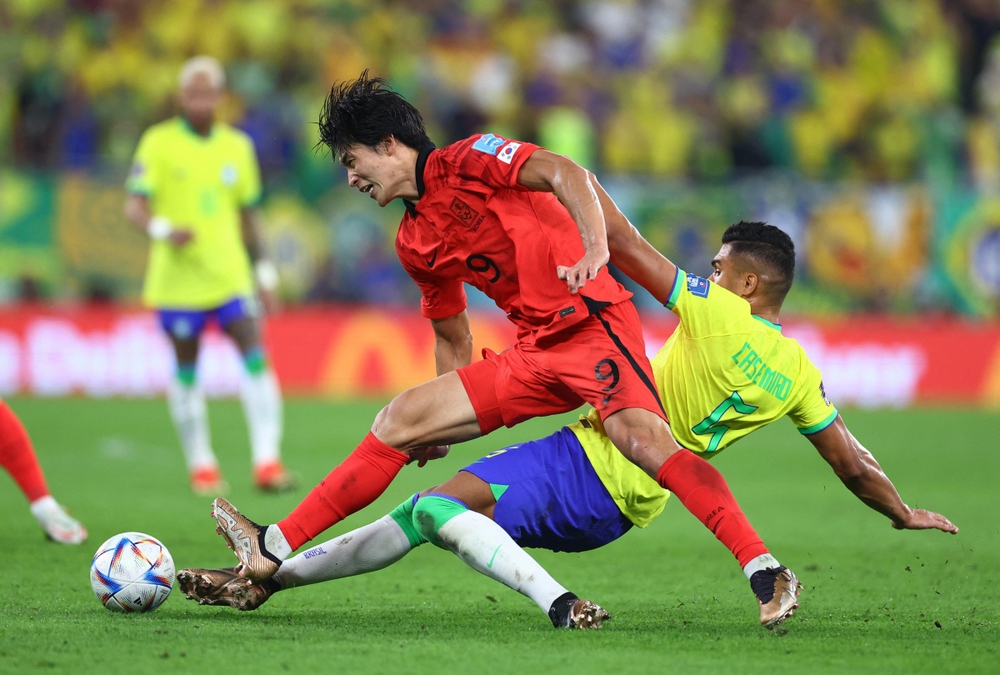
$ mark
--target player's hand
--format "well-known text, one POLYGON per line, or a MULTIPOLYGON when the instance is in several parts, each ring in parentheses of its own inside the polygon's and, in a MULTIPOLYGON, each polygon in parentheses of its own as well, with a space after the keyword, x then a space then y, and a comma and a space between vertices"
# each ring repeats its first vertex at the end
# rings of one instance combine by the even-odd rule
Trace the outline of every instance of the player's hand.
POLYGON ((190 229, 179 227, 172 229, 167 238, 167 239, 175 248, 182 248, 191 242, 194 238, 194 232, 190 229))
POLYGON ((902 521, 893 521, 892 525, 896 529, 907 529, 911 530, 932 529, 936 529, 953 534, 958 533, 959 529, 944 516, 937 513, 921 509, 911 509, 907 518, 902 521))
POLYGON ((581 260, 571 267, 557 266, 557 278, 566 281, 570 292, 575 294, 584 287, 587 281, 595 279, 601 268, 609 262, 609 253, 605 251, 600 253, 587 253, 581 260))
POLYGON ((450 450, 450 445, 437 445, 435 446, 429 446, 412 451, 409 458, 406 463, 407 465, 417 460, 418 464, 418 468, 425 466, 428 461, 442 458, 446 456, 450 450))

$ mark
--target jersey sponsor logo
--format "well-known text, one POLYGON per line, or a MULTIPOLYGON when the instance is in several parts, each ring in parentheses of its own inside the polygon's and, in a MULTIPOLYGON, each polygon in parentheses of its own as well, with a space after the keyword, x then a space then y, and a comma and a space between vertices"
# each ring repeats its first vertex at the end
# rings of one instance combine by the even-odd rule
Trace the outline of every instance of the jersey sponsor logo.
POLYGON ((221 178, 224 185, 228 187, 235 185, 237 178, 237 170, 234 164, 228 163, 222 167, 221 178))
POLYGON ((498 160, 507 164, 511 164, 514 155, 522 143, 514 142, 509 142, 502 148, 497 156, 498 160))
POLYGON ((504 145, 505 139, 495 136, 492 134, 484 134, 473 144, 472 149, 491 155, 496 156, 498 150, 503 143, 504 145))
POLYGON ((480 213, 455 196, 449 208, 450 212, 457 217, 462 224, 476 232, 485 218, 479 214, 480 213))
POLYGON ((435 249, 432 256, 429 259, 425 259, 426 265, 427 263, 428 268, 433 268, 434 265, 438 256, 438 251, 439 250, 435 249))
POLYGON ((688 273, 686 277, 688 291, 694 296, 703 298, 707 298, 709 291, 709 284, 707 279, 688 273))

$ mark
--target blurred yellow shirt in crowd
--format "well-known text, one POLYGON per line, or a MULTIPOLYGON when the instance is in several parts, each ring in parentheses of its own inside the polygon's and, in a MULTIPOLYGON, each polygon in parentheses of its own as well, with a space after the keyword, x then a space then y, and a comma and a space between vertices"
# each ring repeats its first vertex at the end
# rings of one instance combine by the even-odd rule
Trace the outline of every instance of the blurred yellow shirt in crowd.
POLYGON ((178 248, 165 241, 152 241, 142 300, 149 307, 173 309, 207 309, 216 307, 237 296, 249 296, 254 291, 250 263, 242 237, 240 210, 257 204, 261 194, 258 162, 252 142, 246 134, 225 124, 216 123, 208 137, 199 136, 182 117, 176 117, 148 128, 140 140, 127 185, 128 192, 148 196, 152 215, 166 217, 177 227, 188 227, 195 233, 192 242, 178 248))

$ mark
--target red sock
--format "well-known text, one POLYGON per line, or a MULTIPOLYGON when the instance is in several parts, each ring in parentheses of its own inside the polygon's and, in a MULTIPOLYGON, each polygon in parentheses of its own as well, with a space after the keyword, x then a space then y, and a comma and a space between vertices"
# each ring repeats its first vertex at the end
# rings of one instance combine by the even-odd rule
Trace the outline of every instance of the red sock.
POLYGON ((368 505, 381 495, 409 459, 408 455, 385 444, 369 433, 356 449, 317 486, 307 496, 287 518, 277 523, 290 546, 294 550, 343 519, 368 505))
POLYGON ((0 463, 12 477, 25 495, 30 503, 49 494, 45 479, 29 438, 25 429, 15 414, 4 402, 0 401, 0 463))
POLYGON ((692 514, 700 520, 735 556, 742 567, 759 555, 767 554, 768 550, 740 508, 722 475, 704 459, 687 450, 680 450, 671 456, 661 467, 657 475, 657 482, 676 496, 692 514))

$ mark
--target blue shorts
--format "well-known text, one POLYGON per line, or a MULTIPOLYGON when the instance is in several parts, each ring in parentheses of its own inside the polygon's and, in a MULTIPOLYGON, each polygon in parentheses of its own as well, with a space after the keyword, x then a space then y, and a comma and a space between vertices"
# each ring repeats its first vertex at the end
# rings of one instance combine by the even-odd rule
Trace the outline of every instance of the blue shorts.
POLYGON ((177 339, 191 339, 199 336, 204 329, 208 319, 212 318, 216 320, 222 328, 240 319, 258 316, 255 298, 237 297, 214 309, 203 310, 158 309, 157 312, 160 323, 165 332, 177 339))
POLYGON ((494 511, 494 520, 521 546, 568 552, 578 552, 598 548, 620 537, 633 526, 622 513, 602 483, 574 433, 566 427, 545 438, 511 446, 488 455, 463 469, 490 484, 497 501, 494 511))

